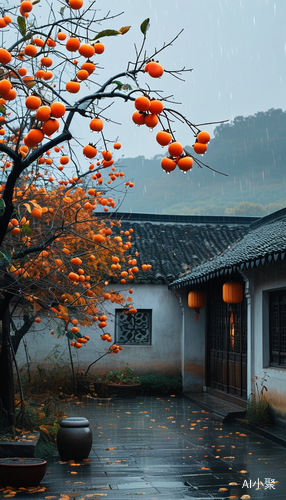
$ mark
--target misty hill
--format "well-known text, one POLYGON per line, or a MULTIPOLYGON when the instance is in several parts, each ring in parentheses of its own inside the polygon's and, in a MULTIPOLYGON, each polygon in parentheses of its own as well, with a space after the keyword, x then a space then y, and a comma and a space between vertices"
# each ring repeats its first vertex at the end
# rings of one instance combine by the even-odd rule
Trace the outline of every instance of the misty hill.
MULTIPOLYGON (((121 210, 135 212, 181 214, 212 214, 216 215, 227 214, 264 215, 286 206, 286 113, 279 109, 272 109, 247 117, 237 116, 233 122, 222 124, 215 128, 213 138, 205 155, 197 157, 215 170, 227 175, 221 175, 205 167, 201 168, 194 164, 192 171, 184 175, 178 168, 168 176, 162 169, 160 163, 162 156, 167 152, 167 148, 162 149, 163 153, 149 160, 142 156, 125 159, 123 163, 127 167, 126 172, 128 179, 134 179, 135 184, 122 204, 121 210)), ((191 145, 184 148, 193 153, 191 145)))

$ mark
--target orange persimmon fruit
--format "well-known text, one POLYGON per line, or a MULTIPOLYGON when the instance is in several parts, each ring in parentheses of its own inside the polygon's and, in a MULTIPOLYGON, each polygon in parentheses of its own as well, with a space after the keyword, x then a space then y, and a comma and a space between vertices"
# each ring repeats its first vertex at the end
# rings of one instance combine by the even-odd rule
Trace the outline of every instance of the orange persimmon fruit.
POLYGON ((32 217, 36 219, 40 219, 42 216, 42 209, 40 208, 34 207, 31 212, 32 217))
POLYGON ((102 120, 99 118, 95 118, 93 119, 92 119, 89 126, 92 131, 96 131, 98 132, 102 130, 104 125, 103 120, 102 120))
POLYGON ((132 116, 132 118, 133 122, 137 125, 144 125, 145 123, 145 117, 146 115, 137 111, 135 111, 132 116))
POLYGON ((37 47, 35 45, 29 44, 24 48, 24 51, 25 55, 32 57, 35 57, 37 53, 37 47))
POLYGON ((91 158, 90 159, 95 157, 97 153, 97 151, 96 147, 91 144, 87 144, 83 149, 83 153, 87 158, 91 158))
POLYGON ((75 93, 79 92, 80 88, 80 84, 79 82, 75 80, 71 80, 66 83, 66 90, 71 93, 75 93))
POLYGON ((162 65, 157 62, 153 61, 152 61, 148 63, 148 67, 147 70, 150 76, 154 78, 158 78, 162 76, 164 72, 164 69, 162 65))
POLYGON ((95 53, 98 54, 102 54, 104 52, 105 48, 104 44, 100 42, 98 42, 94 44, 95 53))
POLYGON ((154 99, 150 101, 150 105, 149 112, 152 114, 159 114, 163 111, 164 107, 162 101, 155 99, 154 99))
POLYGON ((88 71, 84 69, 79 70, 76 74, 77 78, 82 81, 87 79, 90 76, 88 71))
POLYGON ((48 120, 50 118, 51 114, 51 110, 50 106, 40 106, 37 111, 36 114, 36 119, 39 121, 44 122, 48 120))
POLYGON ((156 114, 147 114, 145 117, 145 125, 150 128, 153 129, 158 123, 158 118, 156 114))
POLYGON ((200 131, 197 136, 197 140, 199 143, 206 144, 210 141, 210 134, 206 131, 200 131))
POLYGON ((93 46, 89 44, 84 43, 82 44, 81 44, 78 50, 81 55, 87 58, 89 58, 93 56, 95 52, 94 46, 93 46))
MULTIPOLYGON (((174 170, 175 170, 177 164, 176 163, 173 159, 166 157, 164 157, 161 162, 161 166, 164 171, 168 173, 174 170)), ((142 265, 142 269, 145 270, 143 267, 142 265)))
POLYGON ((166 146, 170 143, 172 139, 172 135, 168 132, 163 130, 163 131, 158 132, 156 136, 156 141, 162 146, 166 146))
POLYGON ((207 144, 202 143, 198 142, 196 142, 193 146, 194 151, 198 154, 204 154, 207 150, 207 146, 208 148, 207 144))
POLYGON ((9 51, 3 48, 0 48, 0 63, 4 65, 7 64, 9 64, 12 58, 12 57, 9 51))
POLYGON ((89 71, 88 72, 90 76, 95 70, 95 64, 88 60, 89 61, 84 62, 81 67, 82 71, 83 70, 89 71))
POLYGON ((74 52, 78 50, 80 46, 81 43, 79 39, 75 37, 71 37, 67 40, 66 45, 66 49, 71 52, 74 52))
POLYGON ((150 110, 149 109, 151 104, 149 98, 146 96, 140 96, 135 99, 135 107, 138 111, 142 111, 142 112, 150 110))
POLYGON ((50 118, 43 124, 42 131, 43 131, 45 135, 49 136, 56 132, 59 128, 59 123, 57 119, 50 118))
POLYGON ((83 0, 70 0, 68 1, 70 8, 72 8, 74 10, 79 10, 83 5, 83 0))
POLYGON ((26 98, 25 103, 26 107, 31 110, 35 110, 39 108, 40 107, 42 102, 40 98, 41 97, 39 97, 35 95, 31 95, 26 98))
POLYGON ((49 57, 42 57, 40 63, 41 61, 41 65, 45 67, 49 67, 52 66, 53 62, 53 60, 49 57))
POLYGON ((177 163, 178 166, 181 171, 186 172, 191 169, 193 165, 193 161, 192 157, 188 156, 186 156, 181 158, 180 158, 177 163))
POLYGON ((179 156, 183 153, 183 148, 182 144, 176 141, 175 141, 171 143, 168 148, 169 154, 174 157, 178 157, 179 156))
POLYGON ((53 102, 50 107, 51 107, 51 113, 54 118, 60 118, 65 114, 66 108, 64 104, 56 101, 57 102, 53 102))

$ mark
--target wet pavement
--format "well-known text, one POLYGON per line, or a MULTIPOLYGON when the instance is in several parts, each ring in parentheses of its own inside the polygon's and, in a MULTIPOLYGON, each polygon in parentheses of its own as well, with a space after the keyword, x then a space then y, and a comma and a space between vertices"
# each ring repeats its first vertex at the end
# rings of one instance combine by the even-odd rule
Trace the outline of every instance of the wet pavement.
MULTIPOLYGON (((88 460, 76 463, 63 463, 57 455, 54 462, 48 466, 46 475, 37 491, 18 491, 14 497, 19 500, 30 498, 36 499, 73 500, 134 500, 142 497, 147 500, 212 499, 243 499, 249 498, 266 500, 286 500, 286 449, 233 423, 223 423, 221 418, 201 408, 186 398, 176 397, 138 397, 134 399, 87 400, 79 404, 72 403, 65 407, 67 416, 84 416, 89 420, 93 434, 93 446, 88 460)), ((10 498, 8 489, 0 492, 0 498, 10 498)))

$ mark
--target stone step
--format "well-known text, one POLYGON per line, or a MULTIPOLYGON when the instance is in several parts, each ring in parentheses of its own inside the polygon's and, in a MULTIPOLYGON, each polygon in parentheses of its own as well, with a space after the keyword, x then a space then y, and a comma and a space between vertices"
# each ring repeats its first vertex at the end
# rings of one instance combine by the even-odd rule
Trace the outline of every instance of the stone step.
POLYGON ((225 400, 213 395, 209 394, 205 392, 199 393, 193 393, 187 392, 182 395, 188 399, 196 404, 203 409, 217 415, 221 417, 223 422, 229 422, 233 421, 237 418, 244 418, 246 410, 242 407, 231 402, 225 400))

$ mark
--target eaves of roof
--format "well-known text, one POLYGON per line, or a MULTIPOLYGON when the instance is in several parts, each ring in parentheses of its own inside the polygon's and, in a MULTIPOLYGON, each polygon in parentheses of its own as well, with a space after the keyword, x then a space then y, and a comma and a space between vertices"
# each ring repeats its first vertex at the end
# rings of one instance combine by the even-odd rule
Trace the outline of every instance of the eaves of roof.
POLYGON ((176 289, 187 286, 191 286, 202 283, 214 278, 224 275, 230 275, 237 271, 241 271, 284 260, 286 255, 286 217, 281 217, 277 220, 273 220, 268 223, 259 226, 249 230, 240 240, 234 243, 227 248, 217 257, 197 266, 188 274, 173 281, 169 286, 170 289, 176 289))

